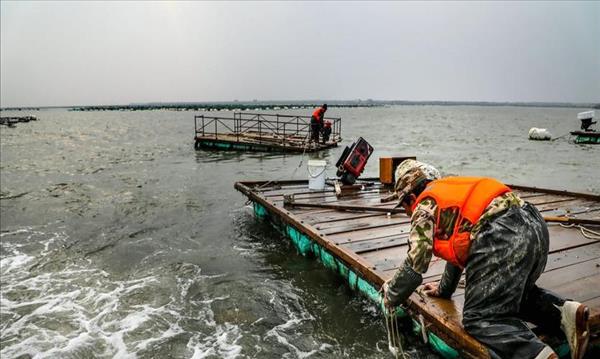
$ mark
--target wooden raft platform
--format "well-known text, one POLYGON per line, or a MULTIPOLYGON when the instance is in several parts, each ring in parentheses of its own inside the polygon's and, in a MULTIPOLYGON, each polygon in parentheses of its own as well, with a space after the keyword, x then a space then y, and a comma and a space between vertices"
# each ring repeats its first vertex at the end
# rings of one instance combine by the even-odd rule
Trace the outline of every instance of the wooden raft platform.
POLYGON ((308 141, 305 137, 293 136, 282 136, 271 134, 265 135, 252 132, 247 132, 239 135, 233 133, 203 136, 198 134, 195 139, 195 143, 196 149, 202 148, 226 150, 256 151, 261 152, 296 152, 300 153, 305 152, 309 153, 324 150, 330 148, 337 147, 337 142, 316 143, 308 141))
POLYGON ((32 121, 37 121, 37 117, 33 116, 8 116, 6 117, 0 117, 0 125, 5 125, 9 127, 14 127, 17 123, 24 122, 26 123, 32 121))
MULTIPOLYGON (((284 206, 284 195, 293 195, 295 203, 303 203, 392 208, 396 202, 380 203, 380 198, 389 195, 389 189, 374 179, 367 179, 364 186, 337 198, 332 186, 322 191, 310 191, 307 187, 307 181, 251 182, 237 182, 234 187, 252 200, 257 215, 266 217, 280 228, 291 228, 317 244, 378 290, 383 282, 391 278, 407 256, 407 238, 411 220, 403 213, 389 215, 383 212, 373 212, 284 206)), ((600 241, 585 237, 579 228, 570 228, 549 222, 550 240, 550 251, 545 271, 537 282, 540 286, 554 291, 565 297, 582 302, 591 307, 591 341, 596 347, 600 342, 600 241)), ((481 344, 464 331, 462 324, 462 309, 464 301, 464 289, 459 287, 451 300, 422 296, 413 292, 407 303, 407 313, 416 321, 421 315, 427 329, 464 357, 486 358, 490 355, 481 344)), ((583 219, 600 220, 600 196, 521 186, 510 186, 514 191, 525 200, 535 205, 544 216, 566 216, 583 219)), ((439 280, 444 269, 445 262, 434 257, 427 272, 423 275, 425 283, 439 280)), ((562 339, 539 333, 542 339, 564 354, 568 347, 562 339)), ((587 226, 598 232, 599 227, 587 226)), ((286 231, 289 237, 294 232, 286 231)))
POLYGON ((341 140, 341 118, 324 118, 330 125, 331 132, 328 140, 323 143, 321 134, 318 143, 311 141, 311 116, 277 114, 248 113, 236 112, 232 117, 197 115, 194 118, 195 133, 194 138, 196 149, 204 148, 224 150, 258 151, 269 152, 314 152, 336 147, 341 140))

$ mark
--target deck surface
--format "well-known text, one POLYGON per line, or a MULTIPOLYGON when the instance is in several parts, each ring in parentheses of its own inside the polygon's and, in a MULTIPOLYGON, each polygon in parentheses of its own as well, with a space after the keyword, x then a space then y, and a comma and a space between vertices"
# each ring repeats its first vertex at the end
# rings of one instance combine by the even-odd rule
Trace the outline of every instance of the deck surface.
MULTIPOLYGON (((328 249, 378 288, 386 280, 390 279, 403 262, 407 255, 407 238, 410 226, 410 219, 404 213, 394 214, 299 207, 284 207, 283 196, 293 194, 295 202, 303 203, 330 204, 392 208, 396 202, 380 204, 380 198, 389 194, 389 189, 375 181, 369 186, 346 193, 343 197, 337 199, 331 186, 322 191, 309 191, 305 181, 286 181, 282 182, 238 182, 235 187, 252 200, 263 205, 271 214, 292 225, 328 249)), ((592 332, 596 336, 600 331, 600 241, 586 238, 577 227, 567 228, 558 224, 549 224, 550 240, 550 252, 545 270, 537 284, 561 295, 584 303, 592 308, 592 332)), ((487 355, 485 349, 464 331, 461 325, 464 290, 459 287, 451 300, 412 295, 408 302, 409 313, 414 316, 421 314, 434 332, 468 356, 480 357, 487 355)), ((516 186, 512 186, 513 190, 525 200, 535 205, 544 216, 565 216, 586 219, 600 220, 600 196, 584 195, 516 186)), ((423 275, 425 283, 439 280, 444 269, 445 262, 434 257, 427 272, 423 275)), ((596 231, 600 231, 600 227, 590 227, 596 231)))
POLYGON ((274 150, 286 152, 313 152, 323 150, 337 146, 337 142, 330 141, 325 143, 320 142, 316 144, 303 137, 293 136, 263 135, 259 136, 257 133, 248 132, 239 135, 233 134, 204 135, 196 134, 196 140, 201 146, 205 145, 210 148, 213 143, 218 143, 236 145, 234 149, 242 149, 261 151, 272 151, 274 150))

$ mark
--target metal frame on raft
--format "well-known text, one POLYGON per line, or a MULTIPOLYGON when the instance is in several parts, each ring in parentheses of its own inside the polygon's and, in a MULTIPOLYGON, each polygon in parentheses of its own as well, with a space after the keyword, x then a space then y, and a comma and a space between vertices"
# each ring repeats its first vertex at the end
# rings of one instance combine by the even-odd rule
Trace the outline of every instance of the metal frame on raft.
MULTIPOLYGON (((382 304, 382 297, 379 289, 383 283, 382 277, 377 272, 375 267, 361 258, 357 253, 343 250, 323 233, 294 213, 280 201, 276 201, 269 195, 262 194, 281 188, 308 184, 306 180, 294 180, 292 181, 277 181, 237 182, 234 187, 247 196, 252 203, 256 217, 268 220, 282 233, 290 239, 300 254, 314 257, 326 267, 337 273, 346 280, 350 288, 357 291, 371 300, 385 313, 385 309, 382 304)), ((471 336, 452 333, 465 333, 460 324, 443 315, 445 309, 443 303, 434 298, 423 299, 418 293, 413 293, 406 303, 406 307, 398 307, 397 312, 398 316, 410 316, 415 334, 425 339, 433 349, 446 358, 466 357, 471 358, 490 358, 486 348, 471 336)), ((514 190, 535 191, 549 195, 562 195, 600 202, 600 196, 555 190, 548 190, 524 186, 511 186, 514 190)), ((568 353, 568 344, 558 342, 553 344, 556 352, 561 356, 568 353)), ((375 181, 378 179, 364 179, 364 181, 375 181)), ((320 191, 325 193, 330 191, 320 191)))
POLYGON ((310 141, 310 116, 252 113, 237 112, 230 117, 199 115, 194 115, 195 145, 196 149, 202 147, 219 149, 238 150, 295 152, 312 152, 337 146, 341 139, 341 118, 334 118, 326 117, 324 121, 330 121, 332 125, 332 131, 328 142, 316 144, 310 141))

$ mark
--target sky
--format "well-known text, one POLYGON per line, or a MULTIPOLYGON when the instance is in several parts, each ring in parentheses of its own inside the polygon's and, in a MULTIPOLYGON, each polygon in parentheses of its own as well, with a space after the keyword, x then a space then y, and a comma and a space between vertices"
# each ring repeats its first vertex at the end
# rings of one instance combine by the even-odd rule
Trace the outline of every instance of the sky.
POLYGON ((149 102, 188 102, 250 100, 352 100, 356 99, 405 100, 552 102, 600 102, 600 2, 299 2, 16 2, 3 0, 0 4, 0 103, 1 107, 118 104, 149 102))

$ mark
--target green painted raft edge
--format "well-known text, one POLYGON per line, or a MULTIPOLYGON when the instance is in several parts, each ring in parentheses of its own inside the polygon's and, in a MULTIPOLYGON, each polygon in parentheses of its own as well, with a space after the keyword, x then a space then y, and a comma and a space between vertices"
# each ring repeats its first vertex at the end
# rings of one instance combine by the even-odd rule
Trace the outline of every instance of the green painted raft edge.
POLYGON ((594 136, 590 136, 578 135, 575 139, 575 143, 580 144, 600 144, 600 137, 594 136))

